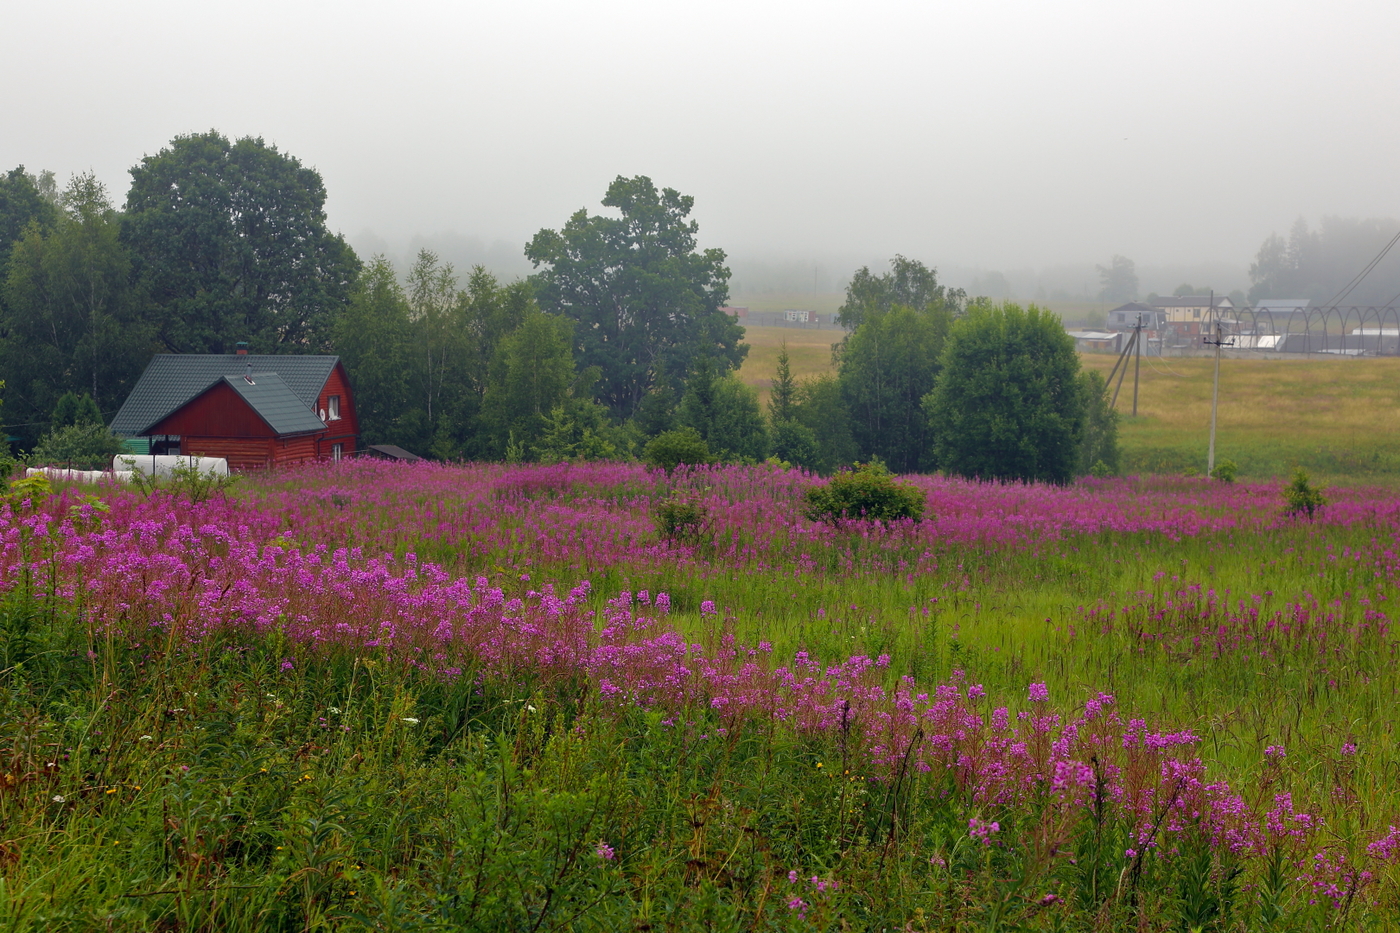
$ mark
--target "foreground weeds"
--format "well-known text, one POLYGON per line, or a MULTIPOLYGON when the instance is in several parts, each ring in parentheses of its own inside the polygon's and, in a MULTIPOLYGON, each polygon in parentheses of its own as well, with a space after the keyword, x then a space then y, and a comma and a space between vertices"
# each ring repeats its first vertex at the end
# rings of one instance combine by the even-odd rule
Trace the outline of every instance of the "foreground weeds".
POLYGON ((233 498, 192 503, 159 494, 39 495, 5 506, 0 526, 0 930, 1237 930, 1392 929, 1400 912, 1400 765, 1393 736, 1397 652, 1387 611, 1400 564, 1394 503, 1340 490, 1310 523, 1287 518, 1278 489, 1106 484, 1074 491, 925 484, 934 513, 916 527, 804 524, 798 514, 805 477, 716 471, 677 491, 638 471, 385 471, 378 467, 259 484, 233 498), (668 540, 650 518, 660 494, 703 501, 713 530, 699 545, 668 540))

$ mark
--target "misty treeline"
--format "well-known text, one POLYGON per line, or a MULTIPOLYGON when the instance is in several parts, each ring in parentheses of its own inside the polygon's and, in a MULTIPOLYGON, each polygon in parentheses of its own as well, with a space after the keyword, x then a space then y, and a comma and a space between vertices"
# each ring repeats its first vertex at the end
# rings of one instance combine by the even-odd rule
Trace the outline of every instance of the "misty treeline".
MULTIPOLYGON (((1325 216, 1316 229, 1299 217, 1286 238, 1275 232, 1265 239, 1249 268, 1251 286, 1248 292, 1236 291, 1228 293, 1236 307, 1278 299, 1308 299, 1313 306, 1392 307, 1400 300, 1400 251, 1393 250, 1400 241, 1400 222, 1392 219, 1360 219, 1325 216)), ((1133 301, 1139 297, 1139 284, 1133 260, 1115 254, 1107 266, 1096 266, 1101 281, 1100 300, 1116 303, 1133 301)), ((1172 291, 1175 296, 1206 295, 1210 287, 1184 283, 1172 291)), ((1148 294, 1149 301, 1158 295, 1148 294)))
POLYGON ((231 140, 212 132, 179 137, 131 169, 132 183, 121 208, 92 175, 79 175, 61 189, 51 174, 15 169, 0 179, 0 359, 8 433, 26 450, 59 420, 54 411, 84 396, 109 421, 155 352, 224 353, 245 341, 254 353, 336 353, 351 375, 364 443, 393 443, 430 457, 544 461, 642 457, 660 437, 696 442, 705 459, 750 462, 772 457, 824 472, 876 456, 898 471, 940 468, 976 475, 1064 480, 1093 468, 1116 469, 1115 421, 1097 377, 1080 373, 1072 344, 1053 315, 975 299, 940 284, 933 268, 899 256, 884 273, 862 268, 852 276, 839 317, 848 334, 833 349, 836 373, 797 381, 781 355, 767 411, 736 374, 747 353, 742 327, 725 313, 730 273, 722 250, 698 248, 692 199, 640 177, 615 179, 603 198, 609 217, 577 211, 561 228, 541 230, 524 248, 535 274, 505 283, 480 266, 460 273, 426 249, 402 272, 381 256, 362 261, 325 223, 325 190, 318 173, 258 139, 231 140))

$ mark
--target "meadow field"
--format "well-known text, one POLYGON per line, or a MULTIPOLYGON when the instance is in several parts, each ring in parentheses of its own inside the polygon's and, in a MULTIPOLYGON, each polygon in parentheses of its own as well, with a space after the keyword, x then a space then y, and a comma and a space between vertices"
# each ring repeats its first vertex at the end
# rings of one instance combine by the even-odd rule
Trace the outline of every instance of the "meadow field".
POLYGON ((1396 750, 1397 647, 1388 612, 1400 568, 1400 496, 1378 488, 1334 487, 1314 517, 1285 514, 1280 486, 1179 477, 1091 480, 1061 488, 910 477, 928 502, 923 522, 826 524, 803 517, 803 496, 820 478, 766 466, 709 468, 668 477, 637 465, 451 466, 350 462, 256 476, 202 502, 196 489, 19 489, 0 505, 0 919, 3 930, 1368 930, 1400 927, 1400 754, 1396 750), (689 522, 664 521, 674 501, 688 504, 689 522))
MULTIPOLYGON (((1391 481, 1400 477, 1400 358, 1314 359, 1222 359, 1217 434, 1217 461, 1227 457, 1239 465, 1241 475, 1263 479, 1288 476, 1299 465, 1318 476, 1347 482, 1362 478, 1391 481)), ((1120 428, 1125 473, 1205 471, 1214 360, 1207 358, 1142 358, 1138 418, 1132 418, 1132 370, 1123 383, 1117 406, 1123 417, 1120 428)), ((1081 354, 1081 365, 1108 374, 1117 357, 1109 354, 1081 354)))
MULTIPOLYGON (((1244 477, 1260 480, 1286 478, 1300 465, 1324 481, 1400 482, 1400 358, 1231 359, 1222 360, 1216 460, 1232 459, 1244 477)), ((1213 361, 1207 358, 1141 358, 1138 417, 1132 418, 1132 369, 1122 384, 1118 405, 1124 473, 1204 473, 1207 453, 1213 361)), ((780 346, 786 342, 794 375, 801 379, 836 372, 829 348, 842 337, 840 331, 774 327, 748 327, 745 335, 751 348, 739 374, 766 401, 780 346)), ((1117 355, 1084 352, 1080 365, 1109 375, 1117 355)))

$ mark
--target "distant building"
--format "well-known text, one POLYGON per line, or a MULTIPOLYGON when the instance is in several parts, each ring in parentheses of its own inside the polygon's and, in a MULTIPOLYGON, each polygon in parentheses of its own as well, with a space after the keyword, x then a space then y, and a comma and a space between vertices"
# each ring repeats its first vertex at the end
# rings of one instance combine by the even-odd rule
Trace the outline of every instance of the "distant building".
POLYGON ((1132 331, 1140 321, 1145 331, 1154 332, 1165 329, 1167 317, 1164 310, 1144 303, 1132 302, 1107 311, 1105 329, 1112 331, 1132 331))
POLYGON ((801 323, 812 323, 812 312, 807 310, 793 309, 786 309, 784 312, 784 319, 786 322, 801 323))
POLYGON ((1066 333, 1075 340, 1076 350, 1080 352, 1121 352, 1125 338, 1124 332, 1094 331, 1067 331, 1066 333))
POLYGON ((1155 309, 1161 310, 1166 315, 1165 328, 1176 338, 1178 344, 1194 342, 1218 322, 1231 334, 1239 330, 1233 303, 1227 296, 1164 296, 1152 300, 1150 304, 1155 309))
POLYGON ((723 306, 718 310, 738 319, 745 319, 749 317, 749 308, 746 306, 723 306))

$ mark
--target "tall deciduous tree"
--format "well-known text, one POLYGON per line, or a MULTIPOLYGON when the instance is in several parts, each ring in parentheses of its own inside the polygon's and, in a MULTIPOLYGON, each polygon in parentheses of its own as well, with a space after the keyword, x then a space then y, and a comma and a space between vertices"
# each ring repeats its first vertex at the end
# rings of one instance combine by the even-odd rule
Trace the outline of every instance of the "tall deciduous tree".
POLYGON ((451 264, 441 262, 436 253, 422 248, 407 276, 406 293, 418 357, 413 370, 417 377, 415 388, 434 433, 443 414, 443 397, 446 393, 452 402, 458 401, 454 389, 461 389, 466 350, 465 335, 455 313, 458 303, 457 277, 451 264))
POLYGON ((797 421, 811 431, 816 441, 819 456, 814 464, 802 464, 813 467, 825 475, 858 460, 859 452, 852 436, 850 411, 842 394, 839 379, 830 373, 801 382, 798 390, 797 421))
POLYGON ((619 421, 633 416, 662 373, 670 374, 677 394, 693 359, 702 355, 716 358, 725 368, 737 368, 747 352, 742 328, 720 310, 728 298, 729 272, 722 249, 697 249, 698 224, 689 218, 694 199, 669 188, 658 190, 648 177, 617 178, 609 187, 602 204, 619 211, 620 217, 590 216, 582 208, 559 230, 541 230, 526 247, 526 255, 541 271, 532 278, 541 307, 577 322, 574 332, 580 367, 598 367, 597 397, 619 421))
POLYGON ((960 313, 966 300, 966 292, 961 289, 950 289, 938 282, 936 270, 919 261, 896 255, 888 272, 874 275, 867 266, 857 270, 847 287, 846 299, 838 313, 837 322, 849 329, 856 329, 872 314, 888 312, 898 305, 921 312, 940 310, 955 316, 960 313))
POLYGON ((31 176, 22 165, 0 176, 0 274, 2 274, 11 248, 31 222, 37 222, 43 230, 50 230, 57 223, 60 214, 56 197, 46 189, 53 184, 53 174, 47 171, 39 176, 31 176))
POLYGON ((152 346, 151 330, 141 318, 130 284, 130 261, 119 235, 119 218, 107 198, 104 187, 90 174, 76 176, 60 197, 62 211, 51 230, 32 222, 11 252, 5 284, 6 298, 0 345, 0 369, 10 378, 17 420, 27 425, 24 436, 32 442, 58 401, 67 392, 88 392, 106 416, 113 414, 148 361, 152 346))
MULTIPOLYGON (((922 468, 930 447, 920 401, 930 390, 950 323, 966 304, 966 293, 959 289, 950 289, 939 283, 935 269, 897 254, 888 272, 877 275, 864 266, 853 275, 837 320, 853 331, 833 349, 838 362, 841 393, 849 413, 850 435, 861 457, 879 456, 895 471, 908 472, 922 468)), ((832 432, 809 424, 820 437, 832 432)))
POLYGON ((317 352, 325 346, 335 318, 348 303, 359 262, 342 237, 327 230, 324 208, 326 193, 319 173, 257 138, 245 138, 232 142, 218 132, 176 137, 170 146, 133 167, 124 232, 158 316, 160 341, 174 352, 231 352, 237 342, 246 340, 259 352, 317 352))
POLYGON ((572 348, 571 322, 530 307, 517 328, 502 341, 490 386, 486 394, 484 416, 492 427, 500 452, 515 446, 527 457, 544 435, 553 411, 570 400, 576 377, 572 348))
POLYGON ((936 305, 924 311, 897 305, 889 310, 874 310, 866 314, 860 326, 847 338, 845 349, 840 355, 839 385, 850 412, 851 433, 862 459, 879 456, 896 472, 915 472, 926 465, 931 443, 921 399, 933 388, 940 358, 952 319, 946 307, 936 305))
POLYGON ((1139 284, 1133 261, 1120 255, 1113 255, 1109 266, 1096 266, 1101 282, 1100 296, 1103 300, 1118 303, 1133 301, 1137 297, 1139 284))
POLYGON ((338 317, 332 332, 333 348, 346 367, 354 392, 362 439, 368 444, 392 443, 416 452, 426 452, 425 422, 409 393, 414 346, 408 304, 391 263, 383 256, 374 257, 361 274, 348 308, 338 317))
POLYGON ((951 473, 984 479, 1067 482, 1075 475, 1080 454, 1084 393, 1078 381, 1079 362, 1072 339, 1065 332, 1058 317, 1033 305, 1026 309, 1010 303, 973 309, 952 327, 934 389, 923 402, 934 432, 937 465, 951 473))

